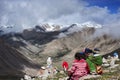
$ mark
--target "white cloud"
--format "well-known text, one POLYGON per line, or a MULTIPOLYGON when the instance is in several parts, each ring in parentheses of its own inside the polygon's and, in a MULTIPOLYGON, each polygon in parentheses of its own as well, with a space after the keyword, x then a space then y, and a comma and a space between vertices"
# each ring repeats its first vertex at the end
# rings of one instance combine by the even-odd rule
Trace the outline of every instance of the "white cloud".
POLYGON ((119 29, 120 31, 119 25, 120 27, 120 8, 118 11, 119 13, 114 14, 110 14, 108 8, 106 7, 102 8, 97 6, 86 6, 89 4, 83 0, 1 0, 0 3, 0 25, 16 25, 16 31, 18 27, 19 29, 17 30, 20 30, 24 28, 33 27, 33 26, 41 23, 45 23, 49 22, 59 24, 64 24, 81 23, 89 21, 93 21, 99 24, 105 25, 106 26, 105 28, 109 27, 110 29, 120 32, 119 29))
POLYGON ((61 38, 68 36, 64 33, 61 33, 56 37, 61 38))
POLYGON ((4 25, 16 24, 18 27, 22 27, 22 25, 25 25, 29 27, 29 26, 33 26, 40 23, 45 22, 49 22, 51 20, 57 19, 63 16, 71 15, 72 14, 76 13, 76 11, 79 11, 82 7, 82 6, 86 5, 86 3, 82 1, 81 2, 83 3, 78 3, 78 1, 76 0, 49 0, 51 1, 47 0, 33 0, 35 1, 31 0, 2 0, 0 3, 1 4, 3 4, 0 7, 1 12, 0 16, 1 20, 0 21, 4 22, 5 23, 0 23, 1 25, 5 24, 4 25), (7 21, 2 18, 2 16, 7 16, 7 21))

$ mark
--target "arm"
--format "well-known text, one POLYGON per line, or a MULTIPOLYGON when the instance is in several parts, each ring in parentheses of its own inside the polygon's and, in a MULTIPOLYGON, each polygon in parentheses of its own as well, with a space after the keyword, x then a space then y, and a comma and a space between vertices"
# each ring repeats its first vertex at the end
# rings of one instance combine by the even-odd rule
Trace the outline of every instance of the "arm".
POLYGON ((90 72, 90 70, 88 64, 87 62, 86 69, 88 72, 89 74, 90 72))
POLYGON ((68 74, 69 76, 73 74, 75 72, 76 68, 75 64, 74 66, 73 64, 72 67, 68 70, 68 74))

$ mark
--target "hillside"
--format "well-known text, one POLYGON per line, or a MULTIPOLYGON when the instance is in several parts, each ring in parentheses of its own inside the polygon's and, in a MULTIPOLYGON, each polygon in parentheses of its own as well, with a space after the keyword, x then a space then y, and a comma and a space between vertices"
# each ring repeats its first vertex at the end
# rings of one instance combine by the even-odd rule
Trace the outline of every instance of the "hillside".
POLYGON ((29 75, 33 76, 36 74, 34 73, 39 67, 40 69, 40 66, 34 63, 19 52, 14 48, 12 47, 8 44, 2 39, 0 37, 0 76, 20 76, 18 77, 22 76, 21 77, 25 74, 29 74, 29 75))
MULTIPOLYGON (((81 30, 83 31, 76 32, 67 36, 67 37, 62 38, 54 40, 51 42, 47 44, 46 43, 46 47, 44 49, 43 55, 46 56, 52 56, 49 54, 53 54, 51 55, 54 56, 52 55, 57 56, 61 54, 61 55, 58 59, 57 61, 62 61, 62 59, 66 59, 68 62, 72 60, 73 60, 74 53, 78 51, 82 51, 85 47, 90 47, 88 48, 94 49, 96 47, 100 49, 101 51, 99 52, 103 55, 105 55, 112 52, 113 51, 119 48, 120 46, 120 45, 117 44, 120 44, 120 39, 116 39, 112 36, 107 34, 104 34, 100 36, 95 37, 93 36, 95 32, 95 29, 93 28, 88 28, 86 29, 81 30)), ((42 54, 41 52, 40 54, 42 54)))
POLYGON ((95 36, 97 32, 98 29, 91 27, 87 27, 85 28, 84 28, 79 31, 73 33, 67 34, 69 30, 63 30, 65 31, 59 32, 37 32, 34 30, 25 30, 23 33, 11 35, 10 34, 6 36, 5 34, 3 38, 7 41, 6 42, 15 48, 24 55, 30 59, 40 64, 46 64, 46 58, 47 60, 48 56, 51 56, 55 62, 60 64, 62 60, 62 59, 66 59, 68 61, 73 59, 73 57, 74 53, 78 51, 82 51, 85 47, 88 47, 92 49, 96 47, 100 49, 101 51, 100 53, 103 55, 107 54, 119 48, 120 48, 120 40, 119 38, 115 38, 112 36, 108 34, 102 34, 98 36, 95 36), (66 34, 66 37, 59 38, 55 37, 62 33, 62 34, 66 34))

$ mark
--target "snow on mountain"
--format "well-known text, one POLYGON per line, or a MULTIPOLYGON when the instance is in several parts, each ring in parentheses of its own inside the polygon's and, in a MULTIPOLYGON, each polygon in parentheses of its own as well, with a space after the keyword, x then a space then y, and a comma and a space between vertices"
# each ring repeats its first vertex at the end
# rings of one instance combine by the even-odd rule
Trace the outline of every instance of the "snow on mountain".
POLYGON ((88 27, 101 28, 102 28, 102 25, 99 24, 94 22, 88 21, 89 22, 82 23, 81 26, 83 26, 84 28, 84 26, 88 27))
POLYGON ((89 27, 98 28, 102 28, 102 25, 98 24, 94 22, 88 21, 89 22, 81 23, 82 24, 77 23, 73 24, 68 27, 67 27, 62 30, 62 34, 61 32, 58 36, 58 38, 65 37, 66 37, 67 34, 70 34, 76 32, 81 31, 82 28, 89 27))
POLYGON ((1 26, 0 29, 0 35, 8 33, 13 32, 13 26, 1 26))
POLYGON ((89 22, 85 22, 80 24, 81 23, 77 23, 70 25, 73 27, 80 27, 78 28, 90 27, 98 28, 102 28, 102 25, 95 22, 87 21, 89 22))
MULTIPOLYGON (((89 21, 87 22, 81 23, 77 23, 70 25, 60 25, 52 23, 47 23, 36 25, 33 29, 32 27, 28 29, 26 29, 30 31, 35 30, 37 32, 51 32, 58 31, 63 32, 67 34, 70 34, 71 33, 80 31, 82 28, 87 27, 102 28, 102 25, 99 24, 94 22, 89 21)), ((1 26, 0 28, 0 32, 1 34, 4 33, 16 32, 15 29, 16 29, 15 26, 1 26)))
POLYGON ((40 31, 44 32, 57 31, 61 30, 63 27, 62 25, 53 24, 49 23, 45 24, 42 24, 35 26, 35 28, 39 33, 39 31, 42 32, 40 31))

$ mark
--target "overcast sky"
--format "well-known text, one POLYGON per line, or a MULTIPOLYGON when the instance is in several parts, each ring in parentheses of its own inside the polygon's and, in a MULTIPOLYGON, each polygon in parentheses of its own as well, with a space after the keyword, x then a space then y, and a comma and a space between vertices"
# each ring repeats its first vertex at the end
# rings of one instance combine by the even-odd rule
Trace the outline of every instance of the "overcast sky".
POLYGON ((120 26, 120 0, 0 0, 0 25, 2 26, 7 25, 11 25, 16 26, 15 28, 16 30, 25 28, 32 27, 38 24, 45 23, 53 23, 58 24, 69 25, 73 23, 84 23, 82 22, 92 21, 101 24, 105 26, 110 27, 118 31, 120 26))

